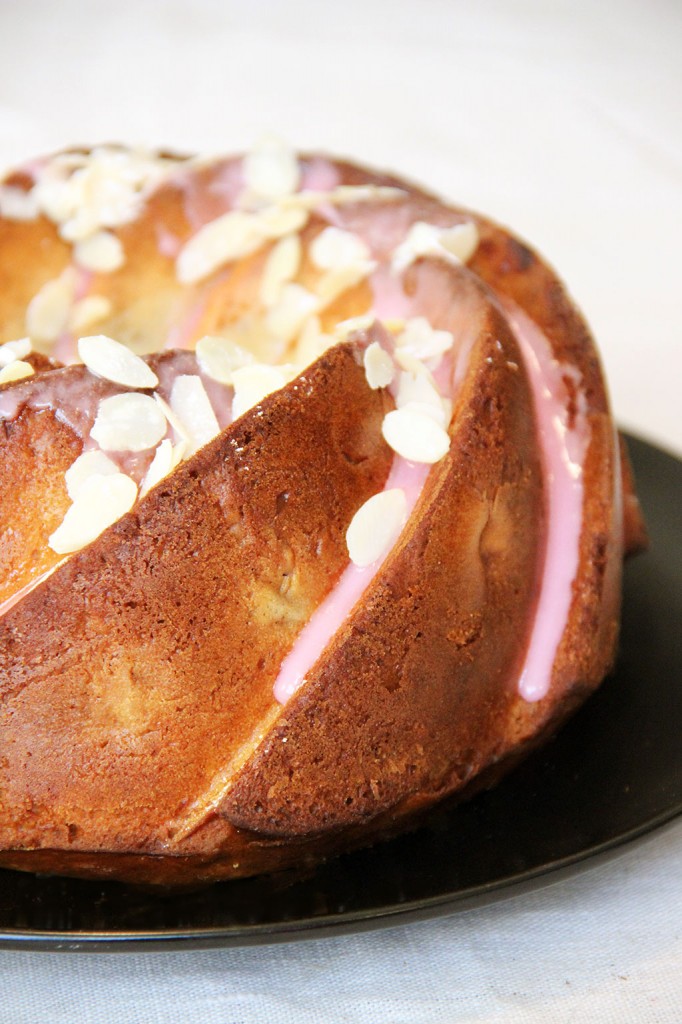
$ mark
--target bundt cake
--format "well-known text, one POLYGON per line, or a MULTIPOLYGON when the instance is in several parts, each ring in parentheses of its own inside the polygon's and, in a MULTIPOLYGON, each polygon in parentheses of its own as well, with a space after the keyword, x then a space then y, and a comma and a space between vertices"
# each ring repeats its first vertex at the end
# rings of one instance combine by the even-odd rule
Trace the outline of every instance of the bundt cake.
POLYGON ((519 239, 480 216, 447 205, 401 179, 265 141, 244 158, 202 160, 107 146, 41 158, 8 175, 0 187, 0 456, 2 467, 0 566, 0 866, 165 885, 203 882, 298 866, 406 829, 437 801, 489 784, 544 738, 600 683, 612 664, 617 643, 622 555, 644 544, 643 526, 591 336, 553 271, 519 239))

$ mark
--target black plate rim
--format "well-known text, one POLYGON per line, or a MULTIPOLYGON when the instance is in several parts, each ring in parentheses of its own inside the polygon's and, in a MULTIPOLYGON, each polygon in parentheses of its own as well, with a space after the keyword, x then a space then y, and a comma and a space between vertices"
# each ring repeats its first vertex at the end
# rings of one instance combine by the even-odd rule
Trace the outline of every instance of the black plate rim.
MULTIPOLYGON (((564 857, 549 860, 526 870, 462 889, 380 906, 272 922, 192 928, 167 928, 108 931, 47 930, 0 928, 0 949, 52 952, 151 952, 228 947, 241 947, 337 936, 439 917, 480 908, 501 900, 509 900, 558 883, 582 871, 594 868, 630 851, 641 842, 652 839, 682 816, 682 800, 632 827, 604 841, 588 845, 564 857)), ((679 455, 655 442, 627 433, 626 437, 655 454, 661 454, 682 464, 679 455)))
POLYGON ((375 909, 323 915, 287 922, 190 930, 184 929, 158 929, 153 931, 119 932, 40 931, 6 929, 0 932, 0 950, 6 949, 42 952, 163 952, 249 946, 334 937, 448 916, 454 913, 480 909, 494 902, 514 899, 560 883, 588 869, 592 870, 630 852, 645 840, 652 840, 682 816, 682 802, 668 811, 613 839, 510 877, 444 895, 439 895, 375 909))

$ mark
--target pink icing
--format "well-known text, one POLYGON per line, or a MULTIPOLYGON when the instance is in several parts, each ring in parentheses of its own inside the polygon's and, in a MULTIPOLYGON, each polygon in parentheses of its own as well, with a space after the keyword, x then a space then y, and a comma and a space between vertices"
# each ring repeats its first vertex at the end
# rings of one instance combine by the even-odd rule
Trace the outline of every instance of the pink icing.
POLYGON ((580 390, 577 372, 554 359, 549 343, 537 326, 514 303, 503 301, 504 307, 521 349, 532 387, 543 461, 546 501, 547 526, 546 545, 539 597, 531 635, 518 685, 521 696, 528 701, 539 701, 549 690, 555 657, 568 619, 578 565, 583 503, 583 460, 589 440, 589 428, 586 417, 584 396, 580 390), (571 384, 575 394, 575 415, 571 424, 568 410, 571 384))
MULTIPOLYGON (((297 638, 291 650, 282 662, 274 687, 274 697, 282 704, 286 703, 304 682, 308 673, 340 626, 346 619, 390 553, 390 549, 370 565, 362 568, 350 563, 344 571, 336 585, 313 614, 297 638)), ((413 464, 396 455, 384 489, 402 488, 406 497, 408 517, 416 504, 431 466, 413 464)))
POLYGON ((302 167, 301 180, 301 189, 306 190, 324 192, 331 191, 339 184, 340 178, 338 171, 331 162, 322 158, 316 157, 305 161, 302 167))

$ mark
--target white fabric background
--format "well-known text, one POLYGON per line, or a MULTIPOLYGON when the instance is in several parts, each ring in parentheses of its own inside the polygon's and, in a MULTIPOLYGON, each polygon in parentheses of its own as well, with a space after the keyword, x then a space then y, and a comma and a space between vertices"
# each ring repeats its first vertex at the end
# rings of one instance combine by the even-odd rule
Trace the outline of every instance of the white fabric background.
MULTIPOLYGON (((680 238, 682 234, 682 6, 675 0, 542 1, 538 0, 370 0, 265 2, 117 0, 113 2, 0 2, 0 166, 68 143, 119 140, 205 152, 245 148, 264 132, 277 132, 301 147, 322 148, 394 169, 514 226, 558 266, 595 329, 610 380, 614 405, 621 423, 677 452, 682 452, 680 238)), ((0 952, 0 1023, 8 1022, 235 1022, 522 1022, 679 1024, 682 1019, 682 827, 678 824, 612 863, 532 895, 444 919, 360 935, 253 949, 187 953, 62 956, 0 952)))

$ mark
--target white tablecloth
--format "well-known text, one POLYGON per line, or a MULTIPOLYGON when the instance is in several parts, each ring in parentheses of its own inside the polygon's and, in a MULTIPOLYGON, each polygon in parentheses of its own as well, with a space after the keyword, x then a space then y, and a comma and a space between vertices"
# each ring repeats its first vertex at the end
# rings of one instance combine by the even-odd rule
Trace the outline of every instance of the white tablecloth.
MULTIPOLYGON (((302 148, 322 148, 400 171, 519 230, 558 266, 595 329, 609 376, 614 406, 624 426, 682 453, 680 239, 682 235, 682 165, 681 98, 682 7, 673 0, 605 0, 601 2, 486 0, 476 4, 454 0, 348 0, 332 7, 319 0, 245 3, 209 1, 24 2, 0 4, 0 166, 71 142, 121 140, 187 150, 220 151, 244 148, 265 132, 277 132, 302 148)), ((289 1021, 428 1022, 650 1022, 676 1024, 682 1019, 682 826, 676 825, 613 862, 534 894, 445 919, 359 935, 260 948, 190 953, 61 956, 0 952, 0 1022, 214 1022, 289 1021)))

